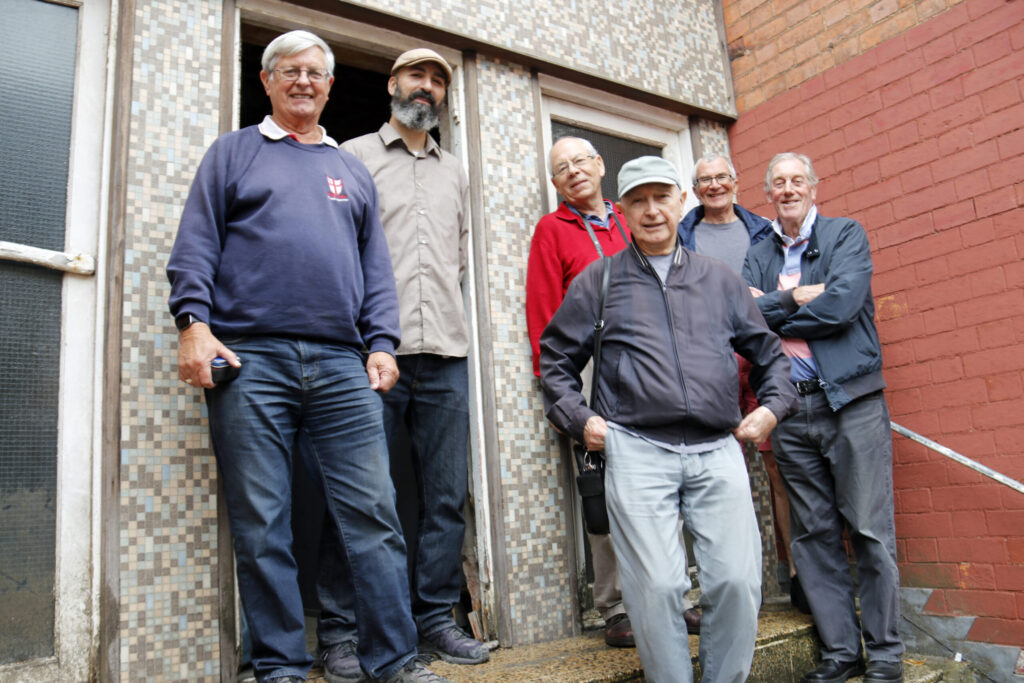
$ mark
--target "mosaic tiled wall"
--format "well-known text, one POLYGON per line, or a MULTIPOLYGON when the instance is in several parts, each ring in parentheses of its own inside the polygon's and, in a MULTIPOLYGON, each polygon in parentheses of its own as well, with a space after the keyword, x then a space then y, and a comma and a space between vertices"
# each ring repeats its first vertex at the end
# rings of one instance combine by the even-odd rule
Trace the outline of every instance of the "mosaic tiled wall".
POLYGON ((691 135, 697 138, 703 155, 714 153, 729 154, 729 142, 727 129, 723 124, 691 116, 690 121, 692 126, 691 135))
POLYGON ((122 425, 120 527, 120 653, 121 681, 219 681, 219 637, 217 580, 216 467, 210 451, 198 392, 179 382, 176 369, 177 336, 167 310, 168 287, 164 270, 186 194, 201 156, 216 134, 220 54, 220 3, 144 0, 137 4, 127 197, 121 421, 122 425))
POLYGON ((511 617, 517 643, 540 641, 563 637, 573 630, 573 593, 569 580, 577 569, 568 563, 568 486, 557 445, 544 419, 539 384, 533 375, 525 317, 525 272, 533 226, 544 210, 538 185, 538 150, 535 132, 536 116, 529 72, 508 62, 479 59, 479 83, 485 215, 489 254, 487 262, 495 381, 509 576, 511 617))
POLYGON ((714 0, 694 0, 611 2, 600 0, 535 0, 513 3, 502 0, 452 0, 441 3, 431 0, 347 0, 351 3, 401 16, 517 52, 624 83, 655 93, 725 114, 735 115, 717 23, 714 0))

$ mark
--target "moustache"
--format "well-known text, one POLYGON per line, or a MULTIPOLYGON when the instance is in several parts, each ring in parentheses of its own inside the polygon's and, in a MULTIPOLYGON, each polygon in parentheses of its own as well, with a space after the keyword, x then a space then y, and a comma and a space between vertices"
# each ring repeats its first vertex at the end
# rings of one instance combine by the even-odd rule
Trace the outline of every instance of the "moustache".
POLYGON ((404 103, 409 104, 413 104, 415 99, 422 98, 428 101, 431 107, 436 107, 436 101, 432 94, 424 90, 412 92, 404 103))

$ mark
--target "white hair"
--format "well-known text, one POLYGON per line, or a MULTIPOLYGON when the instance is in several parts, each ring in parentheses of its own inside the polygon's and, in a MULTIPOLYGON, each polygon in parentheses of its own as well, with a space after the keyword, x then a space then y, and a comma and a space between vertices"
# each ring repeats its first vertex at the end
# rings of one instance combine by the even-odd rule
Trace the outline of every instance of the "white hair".
POLYGON ((692 185, 695 189, 698 184, 697 178, 698 168, 701 163, 711 163, 718 159, 721 159, 725 161, 731 175, 735 178, 737 175, 735 168, 729 157, 722 154, 712 153, 703 156, 695 162, 692 172, 692 185))
POLYGON ((297 54, 312 47, 317 47, 321 49, 325 56, 326 69, 329 74, 333 74, 335 62, 333 53, 325 41, 309 31, 301 30, 294 30, 276 37, 265 49, 262 56, 261 65, 264 72, 272 75, 275 67, 280 58, 297 54))
POLYGON ((774 167, 781 162, 789 160, 795 160, 801 163, 805 166, 807 180, 812 187, 817 185, 819 181, 814 170, 810 159, 805 155, 792 152, 783 152, 775 155, 770 161, 767 168, 765 179, 765 193, 771 192, 772 182, 772 175, 774 167))

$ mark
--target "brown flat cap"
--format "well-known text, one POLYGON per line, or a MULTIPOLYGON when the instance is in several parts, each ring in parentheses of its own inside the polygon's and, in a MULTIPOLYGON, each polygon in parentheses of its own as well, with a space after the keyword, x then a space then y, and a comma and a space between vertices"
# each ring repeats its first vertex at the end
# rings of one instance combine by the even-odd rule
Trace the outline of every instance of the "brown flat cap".
POLYGON ((450 66, 444 58, 434 51, 428 48, 417 48, 405 52, 397 58, 391 70, 391 75, 397 73, 401 68, 431 61, 440 65, 445 74, 447 83, 450 84, 452 76, 452 70, 450 66))

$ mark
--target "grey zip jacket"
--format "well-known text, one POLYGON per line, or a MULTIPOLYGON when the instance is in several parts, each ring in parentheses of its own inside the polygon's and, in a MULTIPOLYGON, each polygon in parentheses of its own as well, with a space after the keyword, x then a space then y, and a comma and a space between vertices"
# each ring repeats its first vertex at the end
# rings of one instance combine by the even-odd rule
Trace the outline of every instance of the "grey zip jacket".
POLYGON ((744 282, 720 261, 691 252, 677 243, 667 281, 663 283, 634 244, 610 258, 611 272, 605 312, 597 404, 592 410, 582 396, 580 373, 592 355, 603 265, 600 259, 586 268, 570 285, 564 301, 541 336, 541 373, 547 417, 556 427, 581 442, 586 421, 595 414, 651 439, 672 444, 698 444, 714 441, 730 433, 741 422, 737 365, 734 350, 754 364, 749 379, 761 406, 767 407, 780 421, 797 409, 797 396, 789 378, 790 367, 777 336, 769 330, 744 282))

